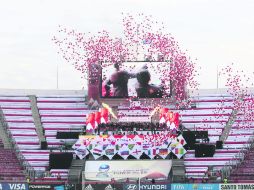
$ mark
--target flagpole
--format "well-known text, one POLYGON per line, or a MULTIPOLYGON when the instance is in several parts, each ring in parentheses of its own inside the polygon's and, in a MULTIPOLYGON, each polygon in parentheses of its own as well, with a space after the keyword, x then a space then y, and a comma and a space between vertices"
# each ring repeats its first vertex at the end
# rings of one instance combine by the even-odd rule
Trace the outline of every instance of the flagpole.
POLYGON ((56 87, 58 90, 59 84, 59 65, 57 60, 57 64, 56 77, 56 87))
POLYGON ((218 66, 217 64, 216 73, 216 87, 218 91, 219 81, 219 77, 218 70, 218 66))
POLYGON ((141 174, 141 170, 139 170, 139 190, 140 190, 140 182, 141 174))

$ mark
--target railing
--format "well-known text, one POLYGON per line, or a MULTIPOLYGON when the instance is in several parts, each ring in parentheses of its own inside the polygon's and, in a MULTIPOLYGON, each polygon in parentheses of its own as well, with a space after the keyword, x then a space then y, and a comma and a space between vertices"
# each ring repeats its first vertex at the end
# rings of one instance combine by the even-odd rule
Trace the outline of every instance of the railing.
POLYGON ((25 170, 26 175, 28 175, 31 181, 35 179, 35 171, 34 169, 26 160, 19 149, 15 140, 12 135, 10 130, 9 129, 8 124, 5 119, 5 116, 2 110, 1 105, 0 108, 0 122, 2 122, 4 129, 12 146, 12 147, 15 151, 16 156, 21 164, 25 170))
POLYGON ((224 128, 224 129, 221 135, 219 140, 224 142, 228 137, 228 136, 233 124, 234 124, 238 111, 239 110, 232 110, 232 111, 229 117, 225 127, 224 128))

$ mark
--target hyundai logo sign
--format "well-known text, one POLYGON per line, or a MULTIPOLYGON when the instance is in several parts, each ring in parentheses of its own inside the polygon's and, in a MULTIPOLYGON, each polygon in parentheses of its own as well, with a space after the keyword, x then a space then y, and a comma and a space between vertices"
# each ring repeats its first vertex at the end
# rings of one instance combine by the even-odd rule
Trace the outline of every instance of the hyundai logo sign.
POLYGON ((128 184, 126 189, 129 190, 137 190, 138 188, 138 186, 134 184, 128 184))
MULTIPOLYGON (((141 185, 140 186, 140 190, 166 190, 170 189, 170 185, 168 189, 168 185, 164 184, 143 184, 141 185)), ((125 190, 139 190, 139 186, 135 184, 129 184, 125 186, 125 190)))

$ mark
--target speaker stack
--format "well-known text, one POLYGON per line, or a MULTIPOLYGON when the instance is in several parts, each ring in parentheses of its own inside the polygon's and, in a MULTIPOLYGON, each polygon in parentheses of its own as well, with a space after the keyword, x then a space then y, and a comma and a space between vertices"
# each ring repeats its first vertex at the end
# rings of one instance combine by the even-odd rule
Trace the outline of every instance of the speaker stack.
POLYGON ((216 141, 216 149, 223 149, 223 142, 221 141, 216 141))
POLYGON ((195 157, 213 157, 213 156, 215 152, 215 145, 207 144, 196 144, 195 147, 195 157))
POLYGON ((47 142, 48 141, 41 141, 41 149, 43 150, 47 150, 48 147, 47 142))

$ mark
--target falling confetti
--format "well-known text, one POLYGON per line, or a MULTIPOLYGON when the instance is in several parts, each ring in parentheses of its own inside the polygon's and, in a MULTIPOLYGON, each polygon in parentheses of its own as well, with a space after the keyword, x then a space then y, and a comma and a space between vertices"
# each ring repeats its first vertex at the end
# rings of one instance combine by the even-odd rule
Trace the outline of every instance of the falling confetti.
POLYGON ((123 14, 122 24, 123 26, 123 36, 115 37, 105 30, 103 30, 94 35, 77 32, 77 31, 59 26, 58 35, 53 37, 53 41, 58 48, 58 52, 66 61, 74 66, 76 70, 80 71, 84 79, 91 77, 88 73, 89 65, 96 64, 101 64, 103 68, 109 66, 116 62, 129 61, 139 61, 143 51, 145 52, 142 58, 149 61, 162 61, 156 69, 159 73, 163 73, 163 78, 160 79, 164 85, 165 90, 169 91, 171 87, 169 81, 173 84, 174 97, 178 107, 185 106, 191 102, 186 95, 186 88, 196 90, 198 86, 198 84, 195 78, 198 74, 194 63, 186 53, 181 50, 178 44, 171 34, 165 31, 165 27, 158 22, 153 20, 152 16, 149 16, 142 14, 133 15, 129 14, 123 14))

